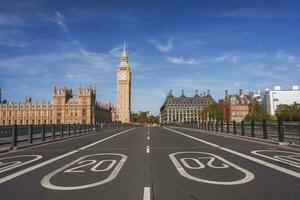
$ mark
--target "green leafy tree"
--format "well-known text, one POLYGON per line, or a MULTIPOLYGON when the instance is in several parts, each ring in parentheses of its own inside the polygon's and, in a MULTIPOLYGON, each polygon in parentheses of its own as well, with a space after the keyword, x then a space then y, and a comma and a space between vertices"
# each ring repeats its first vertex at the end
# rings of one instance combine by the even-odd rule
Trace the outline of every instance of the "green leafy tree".
POLYGON ((249 105, 249 112, 245 118, 246 121, 253 121, 251 120, 257 121, 261 121, 268 118, 268 116, 265 111, 264 107, 262 103, 256 101, 252 101, 249 105))
POLYGON ((300 119, 300 105, 299 103, 295 103, 290 105, 282 104, 277 106, 276 113, 276 117, 285 121, 299 121, 300 119))

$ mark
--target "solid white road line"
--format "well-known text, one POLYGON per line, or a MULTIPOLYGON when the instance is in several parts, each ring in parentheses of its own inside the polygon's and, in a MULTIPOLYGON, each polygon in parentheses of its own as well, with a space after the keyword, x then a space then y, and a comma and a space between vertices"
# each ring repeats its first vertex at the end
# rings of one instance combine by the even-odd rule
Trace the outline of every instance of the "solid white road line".
POLYGON ((202 140, 198 138, 191 136, 175 130, 171 129, 165 127, 165 129, 175 132, 182 135, 186 137, 189 137, 190 138, 206 144, 214 147, 218 147, 217 148, 221 146, 205 141, 206 140, 202 140))
POLYGON ((79 150, 83 150, 88 148, 97 144, 105 141, 117 136, 129 131, 135 129, 133 128, 126 130, 116 134, 103 139, 90 144, 83 147, 79 148, 79 150))
POLYGON ((227 148, 221 147, 218 145, 205 141, 200 139, 183 133, 175 130, 171 129, 165 127, 165 129, 182 135, 198 141, 214 147, 218 148, 222 150, 233 154, 239 156, 257 163, 270 168, 280 171, 289 175, 293 176, 297 178, 300 178, 300 173, 284 168, 267 162, 263 160, 258 159, 254 157, 241 153, 238 152, 227 148))
POLYGON ((7 176, 0 179, 0 184, 15 178, 29 172, 56 161, 71 155, 76 153, 80 151, 81 150, 85 149, 97 144, 105 141, 112 138, 129 131, 135 128, 131 128, 131 129, 126 130, 114 135, 108 137, 93 143, 80 148, 78 150, 74 150, 70 152, 66 153, 51 159, 38 164, 22 170, 13 174, 7 176))
POLYGON ((143 200, 150 200, 150 187, 144 187, 144 189, 143 200))
POLYGON ((151 147, 147 146, 146 151, 148 153, 150 153, 150 148, 151 147))

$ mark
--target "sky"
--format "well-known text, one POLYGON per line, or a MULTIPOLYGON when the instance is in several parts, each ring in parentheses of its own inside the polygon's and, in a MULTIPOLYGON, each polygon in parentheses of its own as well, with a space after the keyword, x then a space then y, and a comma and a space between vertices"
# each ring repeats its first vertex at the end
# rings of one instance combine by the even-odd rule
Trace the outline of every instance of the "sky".
POLYGON ((97 89, 97 101, 116 104, 116 72, 120 59, 123 43, 126 42, 126 48, 132 72, 132 111, 151 111, 155 114, 159 114, 159 110, 169 90, 173 90, 173 95, 180 95, 183 89, 186 96, 194 96, 196 88, 201 93, 209 88, 215 101, 224 97, 224 90, 228 89, 230 93, 237 93, 241 87, 245 92, 258 90, 275 85, 289 86, 300 84, 300 1, 279 0, 275 1, 241 1, 223 0, 195 1, 191 0, 179 1, 148 1, 80 0, 64 1, 24 0, 20 1, 0 0, 0 82, 3 98, 12 101, 23 101, 25 96, 31 96, 34 102, 51 101, 53 84, 60 86, 66 84, 72 87, 76 95, 79 82, 82 86, 95 85, 97 89))

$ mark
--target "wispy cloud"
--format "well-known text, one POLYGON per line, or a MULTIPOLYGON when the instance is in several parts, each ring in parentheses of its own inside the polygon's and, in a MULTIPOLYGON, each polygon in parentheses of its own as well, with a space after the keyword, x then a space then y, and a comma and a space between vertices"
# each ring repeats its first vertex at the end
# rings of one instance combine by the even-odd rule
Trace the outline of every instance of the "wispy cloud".
POLYGON ((20 16, 12 14, 4 13, 0 13, 0 26, 11 26, 22 25, 23 21, 23 20, 20 16))
POLYGON ((122 52, 122 50, 123 46, 121 45, 117 45, 117 46, 110 50, 109 52, 113 57, 118 58, 119 58, 122 52))
POLYGON ((159 51, 164 52, 168 52, 172 50, 173 46, 173 40, 169 39, 166 43, 163 43, 159 41, 154 39, 150 39, 149 42, 150 43, 154 45, 159 51))
POLYGON ((201 61, 193 57, 189 58, 183 58, 183 56, 178 57, 174 57, 168 56, 167 59, 168 62, 174 64, 183 64, 192 65, 196 65, 200 63, 201 63, 201 61))
POLYGON ((282 18, 298 18, 300 17, 299 13, 288 12, 284 11, 276 10, 269 10, 251 9, 234 9, 236 10, 231 10, 226 12, 220 13, 219 13, 215 16, 219 17, 236 18, 263 18, 267 19, 282 18))
POLYGON ((277 52, 277 56, 276 54, 277 59, 290 62, 290 63, 294 63, 295 61, 295 56, 289 54, 282 51, 277 52))
POLYGON ((213 61, 222 62, 230 62, 237 63, 238 61, 238 56, 231 55, 227 54, 223 54, 225 55, 222 55, 212 59, 213 61))

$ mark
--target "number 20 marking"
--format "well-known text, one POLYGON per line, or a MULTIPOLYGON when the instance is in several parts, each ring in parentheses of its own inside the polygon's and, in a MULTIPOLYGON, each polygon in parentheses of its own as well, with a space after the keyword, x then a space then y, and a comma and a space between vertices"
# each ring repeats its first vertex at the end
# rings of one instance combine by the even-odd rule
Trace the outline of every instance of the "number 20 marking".
POLYGON ((90 170, 94 172, 101 172, 108 171, 113 167, 116 162, 116 160, 112 160, 108 159, 109 160, 102 160, 97 163, 97 161, 98 160, 86 160, 78 162, 78 164, 83 164, 81 165, 64 171, 64 173, 81 173, 86 171, 84 170, 79 170, 77 169, 83 168, 87 166, 94 165, 92 164, 98 163, 97 164, 93 166, 90 170), (96 169, 100 166, 106 162, 110 162, 110 163, 106 168, 102 169, 96 169))

